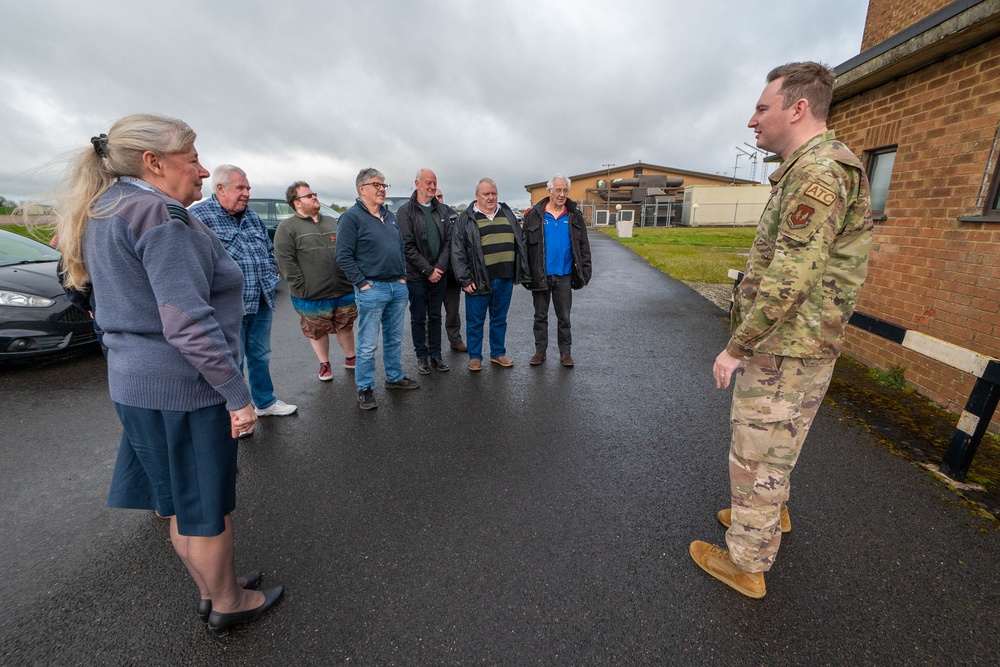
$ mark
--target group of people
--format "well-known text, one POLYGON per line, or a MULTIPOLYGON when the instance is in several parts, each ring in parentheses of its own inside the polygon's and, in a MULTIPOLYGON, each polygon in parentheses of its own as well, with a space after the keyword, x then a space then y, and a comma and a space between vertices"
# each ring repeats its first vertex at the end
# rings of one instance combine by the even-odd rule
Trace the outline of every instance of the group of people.
MULTIPOLYGON (((573 291, 591 278, 590 250, 582 217, 568 195, 570 180, 557 174, 548 184, 549 196, 534 206, 521 226, 489 178, 478 181, 475 200, 456 220, 442 203, 433 171, 420 169, 412 198, 397 217, 384 206, 387 185, 380 171, 363 168, 356 178, 358 200, 336 223, 320 214, 317 196, 303 180, 289 186, 285 197, 296 213, 276 231, 273 256, 264 226, 247 206, 250 187, 243 171, 228 165, 216 170, 213 197, 195 206, 206 176, 194 146, 195 134, 184 122, 152 115, 132 115, 118 121, 76 157, 58 223, 65 287, 86 293, 105 333, 110 393, 124 428, 107 503, 113 507, 150 509, 170 519, 171 542, 201 592, 196 611, 217 635, 257 618, 283 598, 281 585, 256 592, 264 576, 260 569, 236 577, 231 513, 235 507, 237 437, 252 433, 258 416, 289 414, 297 408, 275 398, 268 371, 269 331, 278 271, 289 283, 293 306, 320 362, 319 379, 330 379, 329 336, 334 334, 355 374, 361 408, 374 408, 375 351, 381 333, 387 386, 408 390, 418 386, 403 373, 400 355, 404 311, 408 302, 419 373, 448 370, 441 354, 440 308, 450 300, 449 289, 465 291, 469 370, 481 370, 484 323, 489 313, 490 361, 503 368, 513 365, 505 350, 506 314, 515 281, 533 291, 535 350, 531 365, 546 359, 548 307, 555 303, 561 364, 572 367, 569 311, 573 291), (358 322, 356 360, 352 328, 358 322), (249 387, 241 369, 246 358, 249 387)), ((782 156, 783 164, 770 178, 775 189, 760 221, 733 310, 733 334, 712 368, 717 386, 725 389, 735 377, 729 458, 731 505, 716 516, 727 528, 727 550, 699 540, 690 544, 690 556, 709 574, 749 597, 764 597, 764 574, 775 560, 782 533, 792 529, 787 507, 789 476, 826 390, 844 341, 844 330, 864 282, 872 232, 868 181, 861 162, 825 127, 835 74, 818 63, 794 63, 773 69, 750 122, 759 147, 782 156)))
POLYGON ((476 198, 460 216, 444 204, 434 171, 424 168, 417 172, 411 197, 394 214, 385 204, 387 186, 383 174, 374 168, 362 169, 356 177, 357 201, 337 221, 322 214, 318 196, 304 180, 289 185, 284 197, 295 213, 277 226, 272 246, 261 218, 248 206, 250 187, 244 170, 224 164, 213 172, 213 196, 191 207, 190 212, 211 228, 243 271, 245 316, 240 336, 256 415, 291 415, 297 407, 275 398, 269 370, 271 322, 278 276, 288 282, 292 304, 319 363, 318 379, 331 381, 330 336, 334 336, 344 354, 344 367, 354 370, 360 408, 376 409, 375 386, 376 354, 381 340, 386 389, 419 389, 419 383, 403 373, 402 348, 407 303, 417 371, 420 375, 451 370, 442 353, 442 311, 451 348, 468 354, 470 372, 482 370, 485 326, 489 318, 489 359, 500 368, 514 365, 505 348, 507 316, 515 282, 533 292, 535 353, 529 361, 534 366, 546 360, 549 303, 554 304, 561 364, 573 367, 570 315, 573 289, 583 288, 591 278, 592 264, 585 220, 569 196, 570 179, 557 173, 549 183, 549 195, 528 212, 523 227, 511 209, 499 200, 495 182, 485 177, 476 184, 476 198), (461 337, 459 302, 462 291, 466 293, 466 344, 461 337))
POLYGON ((512 210, 499 200, 495 181, 485 177, 476 184, 475 199, 458 217, 444 204, 433 170, 423 168, 416 173, 413 195, 394 213, 385 206, 387 186, 381 171, 363 168, 356 178, 357 202, 340 217, 334 250, 336 261, 355 290, 358 327, 358 361, 355 379, 361 409, 377 408, 374 392, 375 353, 381 333, 387 389, 418 389, 419 383, 403 374, 400 350, 404 332, 403 319, 409 302, 411 333, 419 374, 450 370, 442 355, 442 306, 450 319, 457 316, 458 290, 465 292, 466 342, 452 338, 452 348, 467 350, 469 371, 482 370, 485 323, 489 317, 489 360, 501 368, 515 365, 505 350, 507 315, 515 283, 524 285, 535 294, 535 353, 530 363, 542 363, 548 342, 548 312, 550 300, 555 302, 562 365, 572 367, 570 318, 571 288, 583 288, 591 279, 592 263, 585 221, 568 195, 570 180, 557 173, 548 184, 549 196, 531 210, 523 228, 512 210))

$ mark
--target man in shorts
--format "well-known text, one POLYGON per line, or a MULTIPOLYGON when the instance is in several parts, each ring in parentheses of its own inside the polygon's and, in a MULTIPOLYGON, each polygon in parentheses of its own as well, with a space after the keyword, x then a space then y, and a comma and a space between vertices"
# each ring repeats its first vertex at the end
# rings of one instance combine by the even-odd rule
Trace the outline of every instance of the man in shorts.
POLYGON ((358 318, 353 287, 335 260, 337 220, 321 214, 319 199, 306 182, 297 181, 286 189, 286 200, 295 211, 295 215, 284 220, 277 227, 274 238, 275 256, 280 274, 289 285, 293 307, 301 317, 301 327, 319 361, 318 377, 322 381, 331 381, 333 376, 329 356, 329 335, 334 334, 345 356, 344 367, 353 371, 356 363, 353 323, 358 318))

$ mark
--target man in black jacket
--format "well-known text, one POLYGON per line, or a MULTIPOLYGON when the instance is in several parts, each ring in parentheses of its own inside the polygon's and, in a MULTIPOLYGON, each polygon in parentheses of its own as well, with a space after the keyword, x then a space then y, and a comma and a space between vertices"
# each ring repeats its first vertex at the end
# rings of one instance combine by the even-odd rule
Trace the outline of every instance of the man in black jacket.
POLYGON ((418 171, 415 180, 415 189, 410 199, 397 210, 397 217, 404 247, 410 308, 411 333, 418 364, 418 373, 429 374, 432 367, 442 372, 450 370, 442 358, 441 345, 441 311, 447 285, 446 274, 450 261, 451 226, 449 209, 437 200, 437 177, 431 169, 423 168, 418 171))
POLYGON ((523 228, 527 249, 527 261, 532 281, 525 286, 533 292, 535 353, 528 362, 532 365, 539 365, 545 360, 548 341, 548 313, 550 301, 554 304, 557 321, 557 340, 562 366, 571 367, 575 364, 570 352, 572 343, 570 316, 573 289, 579 289, 588 284, 592 274, 591 255, 586 224, 575 203, 568 198, 571 182, 569 178, 557 173, 547 183, 549 196, 538 203, 526 215, 523 228))
POLYGON ((483 178, 476 185, 476 198, 459 217, 452 234, 452 267, 458 281, 466 295, 466 338, 470 360, 468 368, 475 373, 482 370, 482 352, 485 321, 488 313, 490 321, 489 331, 490 361, 501 367, 510 367, 515 364, 506 354, 505 341, 507 318, 514 283, 524 284, 529 280, 523 234, 515 215, 505 203, 498 201, 497 187, 493 179, 483 178))

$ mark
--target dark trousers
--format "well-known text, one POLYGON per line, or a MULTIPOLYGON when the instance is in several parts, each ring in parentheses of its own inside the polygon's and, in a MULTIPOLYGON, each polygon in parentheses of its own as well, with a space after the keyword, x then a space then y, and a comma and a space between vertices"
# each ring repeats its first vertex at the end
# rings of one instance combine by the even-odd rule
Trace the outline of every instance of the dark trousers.
POLYGON ((557 339, 560 354, 570 354, 572 342, 570 316, 572 301, 571 276, 547 276, 547 289, 532 292, 534 307, 534 324, 533 329, 536 351, 546 351, 548 343, 548 313, 550 301, 554 304, 554 308, 557 320, 557 339))
POLYGON ((446 315, 445 320, 445 327, 450 344, 455 345, 462 343, 463 341, 461 332, 462 328, 462 321, 460 313, 460 307, 462 290, 460 284, 453 279, 448 281, 444 299, 444 307, 446 315))
POLYGON ((428 280, 418 281, 407 281, 407 287, 409 291, 411 331, 415 353, 418 359, 430 357, 441 360, 441 311, 446 289, 446 283, 444 279, 434 283, 428 280))

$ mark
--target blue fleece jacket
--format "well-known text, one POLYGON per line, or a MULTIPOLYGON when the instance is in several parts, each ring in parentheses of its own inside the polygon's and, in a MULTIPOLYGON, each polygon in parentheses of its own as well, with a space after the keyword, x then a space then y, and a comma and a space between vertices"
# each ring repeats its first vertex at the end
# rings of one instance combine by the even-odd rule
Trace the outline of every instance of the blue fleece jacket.
POLYGON ((395 215, 384 206, 380 209, 381 218, 372 215, 359 198, 355 205, 342 214, 339 221, 336 245, 336 261, 352 284, 359 288, 364 286, 367 281, 396 281, 405 279, 406 269, 402 238, 395 215))

